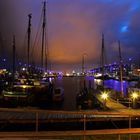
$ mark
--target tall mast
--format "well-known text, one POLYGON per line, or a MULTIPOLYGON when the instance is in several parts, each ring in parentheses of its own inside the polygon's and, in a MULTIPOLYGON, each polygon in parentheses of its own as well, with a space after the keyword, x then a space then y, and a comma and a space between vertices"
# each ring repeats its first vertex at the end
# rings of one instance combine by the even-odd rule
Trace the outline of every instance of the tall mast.
POLYGON ((45 33, 46 19, 46 2, 44 2, 43 5, 43 17, 42 30, 42 46, 41 59, 41 66, 44 72, 44 47, 45 37, 45 33))
POLYGON ((104 34, 102 34, 102 44, 101 57, 101 63, 102 71, 103 83, 103 87, 104 85, 104 62, 105 58, 104 53, 104 34))
POLYGON ((124 97, 123 90, 123 85, 122 72, 122 59, 121 52, 120 41, 118 41, 119 48, 119 52, 120 66, 120 76, 121 90, 121 97, 124 97))
POLYGON ((28 16, 29 19, 28 24, 28 46, 27 53, 27 57, 28 61, 27 59, 27 66, 29 72, 30 57, 30 45, 31 31, 31 19, 32 17, 30 13, 28 16))
MULTIPOLYGON (((45 42, 45 67, 44 65, 45 68, 46 73, 48 69, 48 58, 49 54, 48 47, 49 46, 48 41, 48 16, 47 15, 48 11, 47 13, 48 7, 48 2, 47 0, 46 7, 47 7, 46 12, 46 16, 45 14, 46 18, 45 16, 46 20, 45 18, 46 23, 45 36, 46 41, 45 42)), ((50 66, 50 71, 51 69, 51 64, 50 66)))
POLYGON ((13 83, 15 79, 15 59, 16 61, 15 56, 15 36, 13 34, 13 46, 12 44, 13 50, 13 73, 12 78, 13 76, 13 83))

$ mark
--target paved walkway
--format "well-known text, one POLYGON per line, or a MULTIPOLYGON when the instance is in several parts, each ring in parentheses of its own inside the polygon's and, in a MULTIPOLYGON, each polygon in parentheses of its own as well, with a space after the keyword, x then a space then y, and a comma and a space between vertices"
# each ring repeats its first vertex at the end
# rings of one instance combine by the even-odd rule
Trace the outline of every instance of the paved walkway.
POLYGON ((124 113, 122 112, 127 113, 140 113, 140 109, 135 109, 127 107, 120 103, 115 100, 114 100, 111 98, 107 99, 105 103, 104 100, 100 97, 102 96, 98 95, 96 96, 98 100, 104 104, 105 104, 106 107, 113 111, 121 112, 124 113))

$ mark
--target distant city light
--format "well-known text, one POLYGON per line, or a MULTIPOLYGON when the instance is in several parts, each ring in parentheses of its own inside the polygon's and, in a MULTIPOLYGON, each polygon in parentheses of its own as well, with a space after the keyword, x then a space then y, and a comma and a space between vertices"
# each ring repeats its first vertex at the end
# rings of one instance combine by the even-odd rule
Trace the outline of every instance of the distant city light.
POLYGON ((3 61, 5 62, 6 60, 4 57, 3 61))
POLYGON ((52 73, 50 70, 49 74, 51 75, 52 73))
POLYGON ((77 73, 77 76, 81 75, 79 74, 81 73, 77 73))
POLYGON ((72 72, 73 73, 75 73, 74 69, 72 72))
POLYGON ((25 69, 27 68, 22 68, 23 71, 27 70, 25 69))
POLYGON ((70 74, 68 73, 66 73, 66 76, 70 76, 70 74))

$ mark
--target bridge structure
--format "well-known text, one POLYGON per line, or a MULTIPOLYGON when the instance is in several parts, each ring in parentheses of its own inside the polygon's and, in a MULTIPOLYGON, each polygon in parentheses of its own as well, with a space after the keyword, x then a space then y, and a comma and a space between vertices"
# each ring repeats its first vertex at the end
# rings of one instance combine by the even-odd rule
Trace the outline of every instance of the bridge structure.
MULTIPOLYGON (((120 68, 119 63, 116 63, 116 62, 112 64, 108 64, 107 66, 107 64, 103 66, 104 68, 104 74, 106 75, 107 74, 111 76, 115 75, 120 73, 120 68)), ((129 75, 127 74, 132 73, 131 65, 129 64, 123 64, 122 68, 123 66, 123 75, 129 75)), ((92 69, 91 69, 89 73, 91 73, 93 75, 97 75, 98 73, 102 73, 102 67, 97 67, 92 69)))

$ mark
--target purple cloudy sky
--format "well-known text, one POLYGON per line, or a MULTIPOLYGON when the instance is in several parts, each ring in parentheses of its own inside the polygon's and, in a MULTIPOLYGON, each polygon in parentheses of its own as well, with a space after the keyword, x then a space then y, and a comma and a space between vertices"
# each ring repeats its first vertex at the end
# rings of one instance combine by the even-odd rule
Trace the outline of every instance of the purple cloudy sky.
MULTIPOLYGON (((133 61, 138 61, 140 52, 140 0, 73 0, 48 0, 47 10, 48 40, 49 58, 53 69, 65 71, 73 70, 73 69, 81 71, 81 61, 82 57, 86 52, 85 61, 86 69, 90 69, 100 64, 101 46, 101 39, 102 33, 104 33, 105 39, 105 44, 106 62, 111 63, 118 60, 118 46, 117 41, 120 39, 122 51, 122 55, 125 62, 131 57, 133 61)), ((28 22, 28 14, 32 12, 32 40, 31 38, 32 46, 31 50, 32 54, 32 59, 38 64, 40 63, 41 47, 41 43, 36 43, 35 47, 34 45, 35 37, 37 33, 42 9, 43 5, 43 0, 0 0, 0 36, 1 56, 3 57, 11 55, 12 36, 14 33, 16 37, 17 57, 18 61, 26 61, 27 39, 26 35, 28 22)))

